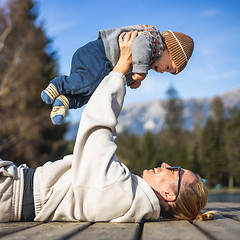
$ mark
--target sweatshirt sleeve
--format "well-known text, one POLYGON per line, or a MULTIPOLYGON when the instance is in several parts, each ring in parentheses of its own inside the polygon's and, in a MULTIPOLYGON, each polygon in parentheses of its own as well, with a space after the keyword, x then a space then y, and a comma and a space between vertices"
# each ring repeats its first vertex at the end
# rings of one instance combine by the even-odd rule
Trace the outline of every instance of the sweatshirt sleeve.
POLYGON ((160 33, 154 26, 142 25, 141 25, 143 30, 142 34, 139 35, 134 41, 131 47, 132 52, 133 68, 132 72, 135 73, 145 73, 147 74, 149 69, 160 59, 163 48, 163 44, 162 39, 160 33))
POLYGON ((119 166, 119 162, 115 161, 115 152, 117 147, 114 141, 116 137, 116 133, 115 128, 117 123, 117 119, 120 113, 122 107, 126 89, 125 90, 126 79, 124 75, 116 72, 110 72, 110 74, 105 77, 93 94, 83 112, 80 123, 73 154, 73 162, 72 166, 75 186, 82 186, 92 188, 100 188, 109 184, 115 181, 115 179, 122 174, 122 170, 119 166))

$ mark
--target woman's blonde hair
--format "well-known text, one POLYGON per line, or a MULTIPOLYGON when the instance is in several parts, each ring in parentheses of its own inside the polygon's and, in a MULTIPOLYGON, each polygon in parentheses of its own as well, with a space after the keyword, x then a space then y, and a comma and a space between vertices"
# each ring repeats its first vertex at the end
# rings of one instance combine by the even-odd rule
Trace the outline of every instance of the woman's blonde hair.
POLYGON ((196 175, 196 182, 192 184, 188 185, 182 185, 178 196, 176 201, 168 204, 169 208, 167 210, 163 208, 161 210, 161 216, 165 218, 176 220, 187 220, 191 222, 195 219, 201 221, 214 219, 214 213, 210 212, 201 213, 201 210, 206 206, 208 199, 208 193, 207 188, 205 184, 199 175, 196 175))

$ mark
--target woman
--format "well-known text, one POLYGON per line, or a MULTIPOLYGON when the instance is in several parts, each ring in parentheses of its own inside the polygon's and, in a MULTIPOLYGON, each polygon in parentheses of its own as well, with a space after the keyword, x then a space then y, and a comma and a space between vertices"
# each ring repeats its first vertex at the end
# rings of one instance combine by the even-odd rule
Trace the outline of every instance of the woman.
POLYGON ((23 165, 17 168, 11 161, 0 161, 0 222, 15 221, 85 221, 138 222, 142 220, 156 220, 161 215, 168 218, 192 220, 200 215, 200 211, 207 203, 207 192, 200 178, 188 170, 179 168, 172 168, 164 162, 160 168, 144 171, 142 177, 131 174, 127 167, 117 159, 115 152, 117 147, 114 141, 116 137, 115 127, 122 107, 125 94, 126 74, 131 65, 131 52, 130 47, 138 32, 127 33, 124 39, 122 33, 119 38, 120 52, 119 60, 113 70, 100 84, 89 101, 82 115, 73 154, 66 156, 61 160, 54 162, 49 162, 34 171, 23 165), (189 202, 185 196, 191 192, 194 199, 190 199, 195 207, 190 207, 189 202), (186 206, 190 209, 188 214, 184 213, 186 206))

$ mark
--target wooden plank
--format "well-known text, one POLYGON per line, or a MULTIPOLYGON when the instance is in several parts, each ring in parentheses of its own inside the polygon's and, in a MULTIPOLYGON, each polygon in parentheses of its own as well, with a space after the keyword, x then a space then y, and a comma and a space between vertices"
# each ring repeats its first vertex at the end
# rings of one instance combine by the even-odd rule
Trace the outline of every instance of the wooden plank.
POLYGON ((189 222, 187 221, 161 221, 159 222, 146 222, 143 227, 142 237, 141 240, 149 240, 170 239, 168 240, 175 239, 184 239, 204 240, 209 239, 200 231, 189 222))
POLYGON ((233 208, 224 207, 226 206, 231 206, 231 204, 227 204, 225 205, 225 204, 223 205, 215 203, 208 203, 206 207, 205 206, 205 210, 210 211, 208 210, 213 210, 217 212, 226 217, 231 218, 235 220, 240 221, 240 210, 233 208))
POLYGON ((230 208, 239 209, 240 211, 240 203, 236 202, 216 202, 214 203, 213 201, 213 205, 214 204, 225 207, 230 208))
POLYGON ((212 239, 224 240, 228 239, 235 240, 239 240, 240 238, 240 222, 231 219, 216 215, 215 219, 214 220, 204 221, 194 221, 193 224, 201 230, 201 231, 207 235, 212 239))
POLYGON ((5 235, 20 231, 26 229, 33 227, 37 225, 38 225, 42 224, 38 222, 9 222, 5 223, 0 223, 0 237, 4 236, 5 235))
POLYGON ((140 224, 136 223, 96 223, 91 226, 78 234, 68 239, 73 240, 79 240, 77 239, 85 240, 83 239, 90 240, 123 240, 121 239, 128 240, 135 240, 139 239, 140 235, 140 224))
POLYGON ((81 230, 84 229, 90 225, 92 225, 90 223, 76 222, 48 222, 50 223, 45 223, 32 228, 21 231, 16 233, 10 234, 1 238, 0 239, 1 240, 21 240, 26 239, 31 240, 29 239, 40 240, 46 239, 48 240, 65 239, 70 236, 77 233, 81 230))

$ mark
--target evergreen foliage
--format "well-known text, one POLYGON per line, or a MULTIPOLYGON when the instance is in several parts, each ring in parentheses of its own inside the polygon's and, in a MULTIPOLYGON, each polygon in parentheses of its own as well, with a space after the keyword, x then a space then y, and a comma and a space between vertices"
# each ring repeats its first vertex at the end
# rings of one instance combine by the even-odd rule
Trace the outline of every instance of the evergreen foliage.
POLYGON ((235 108, 229 109, 230 114, 230 118, 226 124, 226 149, 227 159, 228 159, 226 167, 228 170, 229 183, 229 187, 233 187, 235 185, 240 186, 240 134, 240 111, 238 108, 234 107, 235 108))
POLYGON ((58 65, 55 53, 51 48, 51 40, 47 38, 42 24, 37 22, 38 12, 36 3, 32 0, 8 0, 5 7, 0 8, 0 156, 4 159, 10 159, 17 164, 24 163, 31 167, 35 167, 49 160, 60 157, 60 154, 66 150, 66 142, 62 139, 66 129, 66 124, 59 127, 52 125, 49 115, 50 113, 50 107, 43 103, 40 96, 41 91, 47 86, 49 81, 53 79, 58 73, 58 65))
POLYGON ((193 131, 184 130, 183 125, 184 121, 183 116, 183 102, 179 97, 176 89, 171 86, 166 93, 168 97, 164 106, 166 113, 165 127, 158 133, 146 132, 143 136, 138 136, 128 133, 126 130, 122 133, 118 134, 117 143, 118 147, 117 154, 120 159, 124 161, 133 173, 141 175, 143 169, 149 169, 160 166, 162 162, 166 162, 173 166, 180 166, 191 170, 195 173, 199 174, 208 181, 209 186, 215 187, 218 184, 231 187, 240 186, 240 178, 239 174, 240 170, 240 109, 236 108, 226 110, 222 101, 219 97, 214 98, 211 105, 211 114, 204 125, 201 113, 202 106, 196 102, 194 107, 195 111, 195 122, 193 131), (135 153, 135 158, 132 154, 128 155, 129 152, 135 153), (130 142, 130 139, 134 139, 134 142, 130 142))

